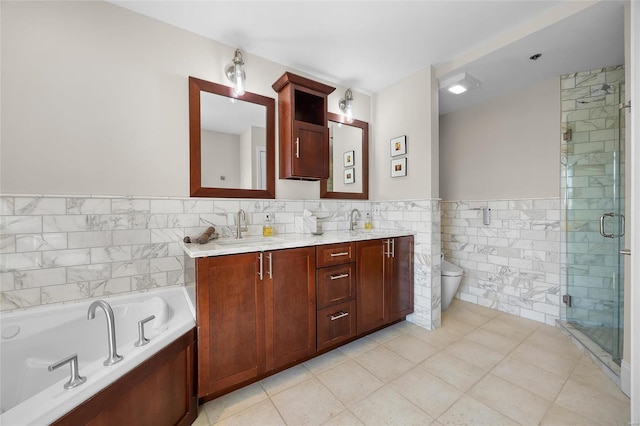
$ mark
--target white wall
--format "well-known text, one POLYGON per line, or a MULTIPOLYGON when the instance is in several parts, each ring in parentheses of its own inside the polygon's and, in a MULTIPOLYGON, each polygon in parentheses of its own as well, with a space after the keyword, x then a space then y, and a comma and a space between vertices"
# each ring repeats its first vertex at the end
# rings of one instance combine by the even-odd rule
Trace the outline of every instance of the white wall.
POLYGON ((240 188, 241 183, 240 150, 240 138, 238 135, 202 130, 201 137, 202 183, 206 186, 225 188, 240 188))
POLYGON ((514 199, 523 198, 547 198, 559 196, 560 180, 560 86, 558 78, 553 78, 505 96, 459 111, 440 116, 440 196, 446 200, 514 199))
MULTIPOLYGON (((224 69, 233 56, 235 46, 224 45, 104 2, 3 2, 1 6, 2 71, 2 144, 0 192, 7 193, 185 196, 189 195, 188 75, 227 85, 224 69)), ((271 85, 287 69, 281 65, 244 52, 248 91, 276 98, 271 85)), ((319 183, 276 180, 277 198, 315 199, 319 197, 319 183)), ((355 92, 354 117, 370 122, 370 97, 355 92)), ((339 112, 337 104, 347 88, 338 87, 329 98, 329 111, 339 112)))
POLYGON ((437 144, 437 119, 438 111, 434 107, 432 100, 435 78, 431 68, 426 68, 373 95, 373 119, 375 123, 373 127, 371 144, 372 158, 370 174, 370 198, 374 200, 412 199, 437 197, 437 176, 432 176, 431 170, 437 170, 438 157, 434 155, 433 144, 437 144), (403 135, 407 138, 407 176, 391 178, 390 169, 390 139, 403 135))

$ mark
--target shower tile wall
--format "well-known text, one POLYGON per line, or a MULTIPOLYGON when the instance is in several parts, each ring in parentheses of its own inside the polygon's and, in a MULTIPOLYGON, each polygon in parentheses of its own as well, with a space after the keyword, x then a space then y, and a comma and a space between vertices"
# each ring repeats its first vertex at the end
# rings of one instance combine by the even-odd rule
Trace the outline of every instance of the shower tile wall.
POLYGON ((260 235, 265 213, 270 213, 275 220, 274 233, 295 233, 294 218, 307 209, 323 219, 323 228, 328 231, 348 228, 348 215, 353 207, 363 212, 381 211, 377 216, 372 214, 374 228, 406 229, 415 231, 415 312, 411 317, 412 321, 427 328, 440 327, 440 206, 438 200, 424 200, 389 202, 360 202, 321 200, 298 200, 274 201, 223 199, 53 196, 5 195, 0 198, 0 310, 4 311, 35 306, 145 290, 162 286, 185 285, 185 271, 190 267, 178 242, 186 235, 196 235, 211 224, 224 236, 233 236, 236 212, 241 208, 247 212, 250 235, 260 235))
POLYGON ((464 273, 457 298, 552 325, 559 316, 560 290, 560 199, 540 199, 442 202, 442 247, 446 258, 463 269, 464 273), (484 225, 481 208, 491 208, 491 225, 484 225))
MULTIPOLYGON (((601 237, 599 230, 599 218, 602 213, 614 211, 613 177, 614 173, 614 143, 621 136, 618 105, 624 92, 624 66, 606 68, 570 74, 561 76, 562 118, 562 131, 571 130, 570 140, 561 140, 561 191, 563 222, 563 253, 562 290, 572 296, 571 319, 587 325, 612 325, 614 292, 611 268, 616 265, 614 240, 601 237)), ((608 220, 606 232, 614 232, 614 220, 608 220)), ((620 165, 624 168, 624 152, 622 148, 620 165)), ((624 186, 620 192, 624 196, 624 186)))

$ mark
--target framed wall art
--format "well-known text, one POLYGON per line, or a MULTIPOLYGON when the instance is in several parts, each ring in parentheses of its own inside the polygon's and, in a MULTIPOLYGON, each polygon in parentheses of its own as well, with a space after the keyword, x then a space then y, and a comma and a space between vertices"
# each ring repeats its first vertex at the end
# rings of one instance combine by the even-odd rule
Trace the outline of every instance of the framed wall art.
POLYGON ((407 136, 403 135, 390 140, 390 154, 392 157, 400 155, 403 155, 407 153, 406 141, 406 137, 407 136))
POLYGON ((355 170, 354 168, 344 169, 344 184, 353 184, 355 181, 355 170))
POLYGON ((391 177, 397 177, 406 176, 407 174, 407 158, 402 158, 398 159, 395 159, 391 160, 391 177))
POLYGON ((343 154, 344 162, 344 167, 353 167, 355 164, 355 154, 353 150, 352 151, 348 151, 343 154))

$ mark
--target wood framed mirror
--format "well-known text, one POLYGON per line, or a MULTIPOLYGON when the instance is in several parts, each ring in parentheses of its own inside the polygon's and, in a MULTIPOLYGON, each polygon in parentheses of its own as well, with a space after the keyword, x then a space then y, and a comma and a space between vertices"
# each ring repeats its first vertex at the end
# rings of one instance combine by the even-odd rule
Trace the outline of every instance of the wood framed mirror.
POLYGON ((342 116, 334 113, 328 113, 329 140, 330 146, 330 179, 320 181, 320 197, 336 199, 357 199, 368 200, 369 153, 368 144, 369 139, 367 122, 356 120, 349 122, 342 116))
POLYGON ((275 99, 248 92, 240 96, 234 95, 233 88, 189 76, 190 178, 190 196, 195 197, 252 198, 275 199, 275 99))

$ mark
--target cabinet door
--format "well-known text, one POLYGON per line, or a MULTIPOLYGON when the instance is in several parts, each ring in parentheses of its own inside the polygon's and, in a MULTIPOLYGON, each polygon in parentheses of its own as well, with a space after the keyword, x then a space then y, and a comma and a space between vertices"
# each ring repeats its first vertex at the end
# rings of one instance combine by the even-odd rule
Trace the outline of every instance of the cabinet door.
POLYGON ((385 275, 387 266, 385 260, 385 245, 383 240, 373 240, 369 241, 356 242, 357 270, 356 278, 357 286, 356 296, 357 304, 357 334, 361 334, 383 325, 386 323, 385 296, 385 275))
POLYGON ((311 355, 316 351, 315 247, 305 247, 296 249, 279 250, 265 253, 266 320, 267 370, 275 369, 311 355))
POLYGON ((413 236, 408 236, 391 239, 391 249, 390 266, 388 269, 389 274, 387 299, 388 317, 389 322, 398 320, 413 312, 413 241, 413 236))
POLYGON ((293 124, 292 148, 293 176, 303 179, 327 179, 329 176, 329 154, 328 131, 326 126, 312 124, 300 121, 294 121, 293 124))
POLYGON ((264 288, 262 282, 258 281, 259 257, 257 253, 242 254, 198 259, 196 265, 198 349, 198 397, 206 396, 241 382, 257 376, 265 371, 266 365, 265 357, 264 288))

